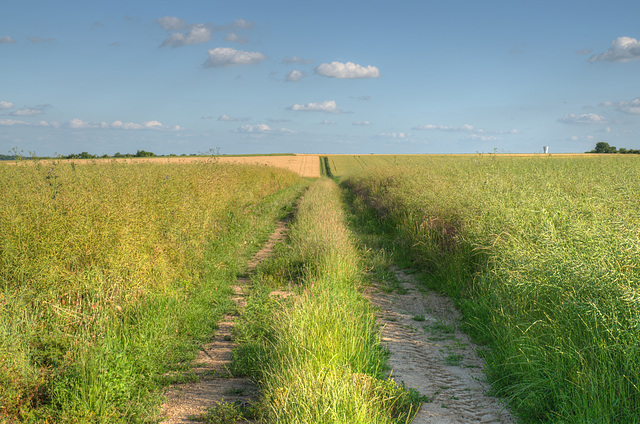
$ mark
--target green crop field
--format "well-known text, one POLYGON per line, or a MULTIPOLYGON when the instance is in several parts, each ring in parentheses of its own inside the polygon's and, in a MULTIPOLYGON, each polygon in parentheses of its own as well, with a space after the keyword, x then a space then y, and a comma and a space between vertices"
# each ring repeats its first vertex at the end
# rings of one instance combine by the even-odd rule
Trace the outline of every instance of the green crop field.
POLYGON ((624 156, 511 157, 496 155, 438 156, 362 156, 327 156, 331 173, 355 194, 356 201, 375 209, 380 224, 385 227, 416 265, 425 271, 424 280, 429 286, 452 296, 464 313, 468 331, 486 346, 487 371, 496 394, 507 397, 514 410, 525 422, 608 423, 640 423, 640 158, 624 156))
POLYGON ((218 319, 231 307, 229 286, 246 262, 247 255, 264 241, 274 224, 305 187, 300 178, 291 172, 262 166, 226 165, 203 161, 191 164, 131 164, 117 163, 76 165, 66 161, 34 162, 0 165, 0 340, 0 421, 51 422, 144 422, 157 405, 163 374, 182 365, 213 332, 218 319))
POLYGON ((409 423, 426 396, 391 380, 374 308, 361 292, 376 271, 389 272, 393 264, 412 269, 421 284, 452 297, 464 316, 464 328, 481 346, 493 394, 504 398, 521 422, 578 423, 640 423, 640 158, 635 155, 518 156, 484 155, 321 155, 322 178, 313 183, 283 169, 203 160, 180 164, 105 162, 81 165, 66 161, 28 161, 0 165, 0 423, 68 422, 157 422, 162 389, 175 376, 189 375, 189 360, 203 343, 211 339, 223 314, 237 311, 232 371, 258 381, 262 397, 250 414, 267 423, 362 422, 409 423), (246 307, 239 311, 233 302, 231 286, 278 221, 291 213, 290 232, 251 279, 246 307), (285 299, 272 296, 273 289, 288 291, 285 299))

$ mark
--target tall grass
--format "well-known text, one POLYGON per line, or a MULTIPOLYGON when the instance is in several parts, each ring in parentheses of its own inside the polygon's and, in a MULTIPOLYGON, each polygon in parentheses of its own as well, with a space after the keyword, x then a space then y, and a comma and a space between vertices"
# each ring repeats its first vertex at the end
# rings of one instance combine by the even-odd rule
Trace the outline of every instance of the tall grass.
POLYGON ((263 167, 233 166, 210 163, 170 165, 135 164, 79 165, 63 161, 0 167, 0 226, 3 232, 0 242, 0 418, 29 422, 133 422, 146 420, 152 416, 161 374, 186 360, 203 340, 210 337, 220 316, 230 307, 228 284, 233 281, 247 252, 256 245, 283 210, 300 192, 299 178, 292 173, 263 167))
POLYGON ((379 219, 397 230, 398 243, 410 251, 415 262, 428 271, 426 283, 456 298, 475 337, 491 345, 487 369, 496 393, 507 397, 523 421, 640 423, 640 208, 640 161, 630 157, 519 158, 482 155, 467 157, 413 157, 398 165, 352 173, 345 183, 362 199, 378 211, 379 219))
POLYGON ((309 189, 299 204, 295 220, 291 227, 290 245, 282 250, 292 271, 289 275, 300 271, 301 285, 297 298, 279 307, 272 298, 270 306, 265 306, 269 301, 268 291, 258 285, 258 293, 250 300, 238 338, 242 346, 235 360, 251 363, 253 374, 261 383, 264 392, 263 411, 265 421, 272 423, 385 423, 408 422, 418 407, 409 393, 385 376, 386 353, 381 347, 374 311, 358 290, 362 277, 361 259, 345 223, 340 190, 332 180, 322 178, 309 189), (268 321, 266 332, 254 327, 259 317, 268 321))

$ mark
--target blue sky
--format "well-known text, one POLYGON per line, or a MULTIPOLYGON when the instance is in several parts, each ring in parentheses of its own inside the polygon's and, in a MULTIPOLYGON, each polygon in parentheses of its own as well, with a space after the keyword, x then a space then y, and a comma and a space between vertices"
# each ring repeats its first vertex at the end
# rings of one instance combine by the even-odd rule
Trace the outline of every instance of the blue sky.
POLYGON ((15 148, 40 155, 66 154, 84 151, 100 155, 148 150, 159 154, 204 152, 219 148, 220 153, 410 153, 541 152, 544 144, 554 153, 591 150, 599 140, 620 147, 640 149, 640 1, 454 1, 242 1, 136 1, 0 0, 0 154, 15 148))

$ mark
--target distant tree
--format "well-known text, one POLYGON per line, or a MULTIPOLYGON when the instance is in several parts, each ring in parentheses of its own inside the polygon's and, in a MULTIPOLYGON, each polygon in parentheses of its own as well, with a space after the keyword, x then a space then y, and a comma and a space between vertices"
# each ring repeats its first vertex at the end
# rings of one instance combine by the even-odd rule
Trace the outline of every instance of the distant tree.
POLYGON ((156 157, 156 154, 142 150, 138 150, 136 154, 135 153, 135 157, 156 157))
POLYGON ((615 146, 611 146, 606 142, 598 142, 595 147, 596 148, 590 152, 593 153, 616 153, 617 151, 616 147, 615 146))

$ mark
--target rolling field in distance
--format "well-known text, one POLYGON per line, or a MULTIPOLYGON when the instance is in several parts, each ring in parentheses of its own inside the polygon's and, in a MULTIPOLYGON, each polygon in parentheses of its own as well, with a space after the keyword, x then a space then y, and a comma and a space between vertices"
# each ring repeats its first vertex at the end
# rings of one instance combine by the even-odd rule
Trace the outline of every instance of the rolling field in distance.
MULTIPOLYGON (((90 164, 104 164, 117 163, 134 164, 138 163, 174 165, 183 164, 212 163, 229 164, 260 165, 270 166, 291 171, 302 177, 313 178, 320 177, 320 169, 319 156, 311 154, 289 154, 285 155, 250 155, 228 156, 224 155, 214 156, 188 156, 131 158, 91 159, 65 159, 57 163, 72 162, 79 165, 90 164)), ((56 162, 49 160, 39 160, 42 165, 56 162)), ((12 165, 17 162, 12 161, 7 161, 2 165, 12 165)))
POLYGON ((478 340, 487 344, 487 370, 496 394, 507 397, 516 413, 526 422, 640 422, 640 196, 640 157, 597 155, 523 157, 502 155, 435 156, 367 156, 329 155, 330 174, 339 177, 361 202, 376 210, 380 224, 385 226, 415 265, 425 270, 424 283, 455 298, 466 317, 467 328, 478 340))

